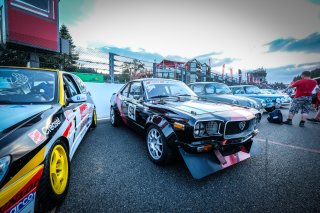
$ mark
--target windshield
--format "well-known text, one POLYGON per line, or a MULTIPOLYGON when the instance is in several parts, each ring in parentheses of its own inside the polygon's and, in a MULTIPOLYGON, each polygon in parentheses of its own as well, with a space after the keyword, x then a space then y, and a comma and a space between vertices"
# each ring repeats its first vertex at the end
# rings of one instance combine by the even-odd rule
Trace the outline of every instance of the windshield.
POLYGON ((57 81, 55 72, 47 71, 36 70, 18 69, 10 69, 2 68, 0 71, 0 104, 31 104, 50 103, 55 100, 56 82, 57 81))
POLYGON ((230 89, 227 85, 223 84, 208 84, 205 89, 207 94, 228 94, 232 93, 230 89))
POLYGON ((182 82, 169 80, 160 80, 156 79, 154 80, 149 80, 144 82, 144 86, 146 91, 146 94, 148 99, 166 97, 188 96, 196 96, 196 95, 187 85, 182 82))
POLYGON ((259 88, 255 86, 247 86, 249 87, 245 87, 246 93, 249 94, 260 94, 261 92, 259 88))

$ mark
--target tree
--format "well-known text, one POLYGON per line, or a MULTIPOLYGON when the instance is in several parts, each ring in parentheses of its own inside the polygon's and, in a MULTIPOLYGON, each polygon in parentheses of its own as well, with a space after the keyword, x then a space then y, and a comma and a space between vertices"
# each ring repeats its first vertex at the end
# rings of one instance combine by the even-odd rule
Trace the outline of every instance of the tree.
POLYGON ((144 71, 145 69, 145 64, 144 64, 139 60, 135 59, 134 58, 132 62, 124 62, 121 67, 122 68, 122 72, 120 76, 119 75, 119 80, 127 81, 138 78, 140 73, 144 71))
POLYGON ((27 65, 29 54, 23 51, 11 49, 7 49, 0 47, 0 66, 18 66, 23 67, 27 65))

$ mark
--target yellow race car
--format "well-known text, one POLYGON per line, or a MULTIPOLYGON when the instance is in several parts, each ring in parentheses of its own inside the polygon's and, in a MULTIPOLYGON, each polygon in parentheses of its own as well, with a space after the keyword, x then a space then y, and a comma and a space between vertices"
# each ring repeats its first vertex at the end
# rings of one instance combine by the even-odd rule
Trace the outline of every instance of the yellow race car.
POLYGON ((76 76, 67 72, 51 70, 7 67, 0 67, 0 212, 46 212, 62 202, 66 195, 69 183, 70 161, 87 131, 97 125, 97 119, 95 105, 84 83, 76 76))

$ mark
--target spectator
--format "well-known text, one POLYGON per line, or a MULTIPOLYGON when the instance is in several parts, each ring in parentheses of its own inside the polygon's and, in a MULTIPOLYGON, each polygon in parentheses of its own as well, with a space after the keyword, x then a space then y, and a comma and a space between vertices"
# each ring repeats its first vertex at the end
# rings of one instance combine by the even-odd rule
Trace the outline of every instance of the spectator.
POLYGON ((318 89, 318 91, 315 98, 315 107, 318 108, 318 111, 315 117, 316 118, 306 119, 313 122, 320 122, 320 92, 318 89))
POLYGON ((292 83, 289 86, 289 88, 296 88, 296 92, 290 109, 289 110, 289 114, 288 119, 284 122, 283 123, 285 124, 292 125, 292 120, 295 114, 297 114, 301 109, 301 120, 299 124, 300 128, 305 126, 305 122, 308 116, 312 101, 312 92, 315 87, 318 83, 315 81, 310 78, 311 74, 312 73, 308 71, 304 71, 301 75, 302 79, 292 83))

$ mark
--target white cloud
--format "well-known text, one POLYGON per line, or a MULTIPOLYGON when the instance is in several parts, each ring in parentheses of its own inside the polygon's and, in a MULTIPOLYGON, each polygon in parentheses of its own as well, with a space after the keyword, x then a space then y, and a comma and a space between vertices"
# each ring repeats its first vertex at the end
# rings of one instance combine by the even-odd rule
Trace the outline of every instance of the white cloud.
POLYGON ((250 69, 260 67, 276 67, 289 64, 298 64, 319 61, 319 54, 289 53, 266 53, 267 49, 264 44, 280 37, 288 37, 303 38, 320 29, 319 12, 319 6, 306 1, 298 0, 245 0, 241 1, 237 0, 222 1, 218 0, 193 0, 189 1, 179 0, 165 0, 161 1, 145 0, 126 1, 122 0, 113 1, 109 0, 95 0, 95 7, 90 15, 70 28, 74 40, 77 45, 86 47, 93 43, 98 44, 110 44, 120 47, 129 47, 134 50, 144 49, 149 52, 156 52, 162 55, 177 55, 188 58, 214 51, 223 53, 216 58, 237 58, 230 66, 235 68, 250 69))

